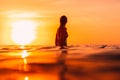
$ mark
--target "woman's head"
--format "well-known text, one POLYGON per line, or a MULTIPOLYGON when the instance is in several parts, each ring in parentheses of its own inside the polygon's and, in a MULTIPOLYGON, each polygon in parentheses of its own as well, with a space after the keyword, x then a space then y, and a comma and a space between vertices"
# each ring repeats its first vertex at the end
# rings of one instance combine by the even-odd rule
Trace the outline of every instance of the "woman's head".
POLYGON ((60 21, 61 25, 65 25, 67 22, 67 17, 65 16, 61 16, 60 21))

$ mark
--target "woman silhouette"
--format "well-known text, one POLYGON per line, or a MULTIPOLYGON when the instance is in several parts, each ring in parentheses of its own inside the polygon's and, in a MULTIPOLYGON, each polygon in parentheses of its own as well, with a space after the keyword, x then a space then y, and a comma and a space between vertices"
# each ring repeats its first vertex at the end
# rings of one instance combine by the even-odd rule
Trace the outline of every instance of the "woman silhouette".
POLYGON ((67 46, 67 39, 68 35, 67 30, 65 26, 67 22, 67 17, 65 16, 61 16, 60 21, 60 26, 57 31, 56 35, 55 44, 56 46, 60 46, 60 49, 66 48, 64 47, 67 46))

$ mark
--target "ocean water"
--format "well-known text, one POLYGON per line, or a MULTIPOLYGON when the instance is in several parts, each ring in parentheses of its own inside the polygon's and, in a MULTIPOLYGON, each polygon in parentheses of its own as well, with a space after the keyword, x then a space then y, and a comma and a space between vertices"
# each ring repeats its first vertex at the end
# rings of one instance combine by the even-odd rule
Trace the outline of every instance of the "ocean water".
POLYGON ((68 46, 68 49, 59 49, 58 47, 50 46, 27 46, 23 48, 20 48, 20 46, 0 46, 0 80, 120 80, 119 73, 120 75, 120 47, 119 45, 115 46, 106 46, 102 45, 92 46, 86 45, 82 46, 78 45, 76 46, 68 46))

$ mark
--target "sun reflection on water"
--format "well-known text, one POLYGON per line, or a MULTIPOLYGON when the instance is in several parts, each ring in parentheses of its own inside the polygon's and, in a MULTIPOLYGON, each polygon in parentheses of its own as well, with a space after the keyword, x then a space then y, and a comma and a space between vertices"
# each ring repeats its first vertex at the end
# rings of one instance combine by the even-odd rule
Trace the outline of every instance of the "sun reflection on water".
POLYGON ((28 57, 29 53, 25 50, 24 49, 21 55, 22 58, 24 58, 28 57))
MULTIPOLYGON (((23 64, 20 64, 19 69, 19 70, 24 71, 29 71, 28 64, 27 66, 28 61, 27 63, 27 57, 29 56, 29 52, 28 54, 27 50, 23 50, 21 54, 21 58, 23 59, 23 64)), ((27 78, 24 80, 29 80, 27 78)))
POLYGON ((24 80, 29 80, 29 77, 27 76, 25 76, 24 80))
POLYGON ((24 64, 27 64, 27 60, 28 59, 24 58, 24 64))

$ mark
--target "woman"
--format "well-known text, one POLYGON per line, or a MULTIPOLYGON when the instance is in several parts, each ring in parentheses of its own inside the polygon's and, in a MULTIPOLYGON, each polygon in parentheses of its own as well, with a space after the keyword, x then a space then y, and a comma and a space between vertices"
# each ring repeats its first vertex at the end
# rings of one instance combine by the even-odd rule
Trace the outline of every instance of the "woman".
POLYGON ((66 45, 67 47, 67 39, 68 35, 67 30, 65 26, 67 22, 67 17, 65 16, 61 16, 60 21, 60 26, 57 31, 56 36, 55 44, 56 46, 60 46, 62 50, 64 48, 65 48, 66 45))

